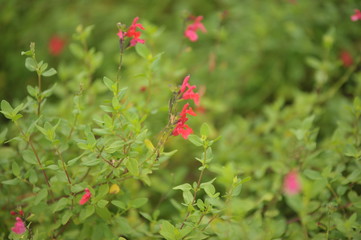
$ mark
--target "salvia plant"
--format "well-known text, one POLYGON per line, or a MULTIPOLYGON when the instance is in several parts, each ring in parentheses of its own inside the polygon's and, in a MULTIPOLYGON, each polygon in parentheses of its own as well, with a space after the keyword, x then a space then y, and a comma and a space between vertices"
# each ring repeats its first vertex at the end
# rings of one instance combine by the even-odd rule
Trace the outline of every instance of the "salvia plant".
POLYGON ((361 239, 361 122, 361 99, 360 53, 355 43, 340 52, 342 40, 348 37, 346 33, 361 23, 361 11, 347 8, 347 21, 342 22, 345 29, 329 26, 323 33, 310 27, 333 19, 335 2, 325 3, 292 0, 257 3, 248 0, 249 11, 229 1, 230 10, 208 16, 184 16, 183 33, 174 36, 136 16, 131 24, 117 23, 117 30, 111 33, 118 51, 111 56, 92 47, 93 26, 78 26, 70 43, 55 35, 49 42, 51 56, 59 55, 66 43, 74 58, 56 65, 42 61, 39 46, 32 42, 29 49, 21 53, 32 77, 27 87, 27 96, 24 100, 1 101, 1 112, 6 121, 0 132, 0 239, 165 239, 169 240, 192 239, 253 239, 258 240, 361 239), (213 81, 204 80, 206 87, 197 83, 198 70, 203 70, 201 76, 212 75, 213 81), (243 20, 241 39, 247 46, 241 46, 235 25, 243 20), (208 66, 203 67, 200 59, 209 53, 208 66), (306 86, 296 85, 303 75, 307 77, 306 86), (319 12, 321 5, 330 16, 324 19, 319 12), (171 53, 163 52, 167 42, 172 42, 171 53), (298 15, 306 9, 310 11, 309 19, 298 15), (99 73, 99 69, 108 69, 104 75, 99 73), (278 82, 285 77, 288 84, 278 82), (166 40, 159 36, 173 36, 166 40), (283 43, 290 39, 290 47, 283 43), (112 66, 103 63, 117 62, 112 66))
MULTIPOLYGON (((207 181, 203 180, 213 159, 212 146, 218 139, 210 139, 210 127, 205 123, 201 126, 199 135, 195 133, 187 121, 197 115, 190 105, 199 106, 200 96, 195 85, 191 85, 190 75, 185 76, 178 86, 174 86, 169 93, 168 112, 165 124, 159 133, 151 135, 147 125, 148 109, 133 99, 127 89, 122 83, 122 61, 135 46, 139 55, 147 59, 153 69, 161 55, 152 56, 144 45, 146 40, 140 38, 143 27, 136 17, 131 25, 118 24, 119 49, 119 64, 116 78, 104 77, 102 81, 95 80, 93 75, 103 56, 93 48, 89 47, 87 41, 91 34, 92 27, 78 27, 70 47, 83 71, 75 73, 76 84, 68 82, 54 85, 47 89, 43 88, 43 82, 54 77, 58 72, 36 56, 35 42, 30 44, 30 50, 21 53, 25 56, 25 67, 36 74, 37 84, 28 84, 28 95, 24 102, 11 104, 5 100, 1 100, 1 113, 12 122, 1 134, 1 142, 6 148, 7 160, 3 167, 4 175, 2 182, 2 202, 6 203, 5 210, 9 216, 4 216, 12 226, 8 226, 6 235, 11 239, 149 239, 155 238, 176 239, 201 239, 210 236, 209 226, 212 222, 221 218, 231 217, 226 211, 229 200, 240 193, 242 183, 248 180, 234 176, 228 190, 221 194, 214 185, 214 179, 207 181), (202 153, 194 159, 198 161, 199 176, 197 182, 171 186, 174 190, 182 190, 183 201, 172 200, 175 209, 179 211, 179 216, 174 219, 163 219, 158 206, 167 200, 166 196, 157 204, 152 198, 151 188, 153 183, 151 177, 175 154, 177 150, 165 151, 165 146, 169 138, 179 136, 199 147, 202 153), (58 105, 51 98, 57 90, 67 97, 58 105)), ((194 24, 187 28, 187 35, 193 42, 197 37, 196 32, 197 28, 206 31, 199 16, 194 24)))

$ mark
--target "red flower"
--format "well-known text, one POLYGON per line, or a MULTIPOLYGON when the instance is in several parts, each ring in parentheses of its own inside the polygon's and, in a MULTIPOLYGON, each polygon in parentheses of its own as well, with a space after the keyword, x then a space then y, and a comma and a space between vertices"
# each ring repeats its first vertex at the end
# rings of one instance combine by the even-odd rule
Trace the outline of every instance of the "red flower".
POLYGON ((340 58, 343 64, 343 66, 348 67, 352 65, 353 63, 353 59, 349 52, 345 51, 342 51, 340 55, 340 58))
POLYGON ((193 90, 197 87, 195 86, 191 86, 189 83, 190 76, 189 75, 184 78, 182 85, 180 89, 180 94, 182 94, 182 99, 186 100, 188 99, 192 99, 197 106, 199 105, 200 97, 198 93, 195 93, 193 90))
POLYGON ((286 175, 284 179, 283 190, 287 195, 293 195, 298 194, 301 190, 301 185, 298 173, 296 170, 292 170, 286 175))
POLYGON ((80 205, 84 205, 87 201, 88 202, 92 195, 87 187, 86 189, 85 187, 85 193, 82 197, 79 202, 80 205))
POLYGON ((24 223, 20 217, 18 217, 16 218, 16 222, 14 226, 14 227, 11 228, 12 231, 17 234, 23 234, 26 230, 25 224, 24 223))
POLYGON ((10 214, 14 216, 17 215, 17 212, 13 211, 10 211, 10 214))
POLYGON ((199 16, 197 17, 191 17, 194 21, 193 23, 187 26, 185 31, 184 33, 185 37, 187 37, 191 42, 197 41, 198 37, 197 33, 196 32, 197 30, 201 30, 203 33, 207 32, 206 28, 204 26, 201 22, 203 18, 203 16, 199 16))
POLYGON ((133 39, 130 40, 130 46, 134 46, 138 43, 140 43, 144 44, 145 42, 145 40, 139 38, 141 34, 141 32, 139 32, 138 33, 137 28, 144 30, 144 28, 142 25, 142 24, 136 22, 139 20, 139 17, 135 17, 131 25, 126 32, 123 33, 122 30, 118 30, 120 31, 116 34, 118 35, 120 39, 124 39, 124 37, 128 37, 133 39))
POLYGON ((65 40, 62 38, 56 35, 55 35, 53 36, 52 36, 49 42, 48 46, 50 54, 54 55, 55 56, 59 55, 62 52, 65 45, 65 40))
POLYGON ((354 21, 361 20, 361 11, 357 9, 353 10, 355 11, 355 14, 351 16, 351 20, 354 21))
POLYGON ((196 116, 196 115, 192 109, 193 108, 189 107, 189 103, 185 104, 180 114, 180 117, 174 130, 172 134, 175 136, 182 135, 183 139, 187 139, 190 134, 194 132, 193 131, 187 124, 185 124, 188 119, 187 116, 187 114, 194 116, 196 116))

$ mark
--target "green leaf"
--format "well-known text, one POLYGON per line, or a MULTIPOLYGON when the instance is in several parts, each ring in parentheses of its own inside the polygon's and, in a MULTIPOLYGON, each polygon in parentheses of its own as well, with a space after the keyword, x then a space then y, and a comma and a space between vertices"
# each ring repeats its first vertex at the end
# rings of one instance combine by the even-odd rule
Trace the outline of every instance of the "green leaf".
POLYGON ((193 145, 200 147, 198 146, 203 146, 203 142, 201 138, 196 135, 194 135, 192 134, 188 136, 188 140, 193 144, 195 144, 193 145))
POLYGON ((7 185, 17 185, 21 182, 20 181, 18 178, 14 178, 16 179, 6 180, 1 182, 2 184, 7 185))
POLYGON ((99 200, 97 203, 97 206, 100 208, 104 208, 108 203, 110 201, 105 200, 101 199, 103 200, 99 200))
POLYGON ((53 68, 50 68, 50 69, 42 73, 42 76, 47 77, 49 77, 54 75, 58 72, 53 68))
POLYGON ((147 59, 151 58, 151 54, 149 50, 145 45, 146 44, 137 44, 135 47, 136 51, 139 55, 145 59, 147 59))
POLYGON ((79 217, 79 220, 82 222, 89 217, 93 215, 95 211, 95 207, 93 205, 89 205, 87 206, 81 210, 79 217))
POLYGON ((113 90, 113 86, 114 82, 110 79, 106 77, 103 77, 103 81, 105 85, 109 90, 113 92, 114 88, 113 90))
POLYGON ((203 123, 201 126, 200 130, 200 134, 203 136, 208 137, 210 132, 210 129, 208 124, 207 123, 203 123))
POLYGON ((183 191, 183 198, 186 205, 187 203, 187 205, 192 203, 193 199, 193 194, 189 191, 183 191))
POLYGON ((29 163, 32 164, 37 165, 38 163, 38 162, 34 153, 30 150, 24 150, 23 152, 22 150, 22 155, 24 160, 29 163))
POLYGON ((96 214, 102 218, 103 220, 107 221, 111 219, 111 214, 108 209, 104 207, 105 208, 96 207, 95 210, 96 214))
POLYGON ((103 184, 105 185, 101 185, 98 190, 96 197, 95 196, 94 201, 98 201, 108 194, 109 190, 109 185, 107 184, 103 184))
POLYGON ((139 198, 132 200, 130 204, 131 206, 131 207, 135 208, 139 208, 148 202, 148 199, 146 198, 139 198))
POLYGON ((80 59, 81 59, 85 56, 85 52, 81 46, 77 44, 73 43, 72 42, 69 46, 69 48, 72 54, 76 57, 80 59))
POLYGON ((192 187, 189 183, 184 183, 186 184, 182 184, 173 188, 175 190, 189 191, 193 188, 192 187))
POLYGON ((139 169, 137 160, 135 158, 131 158, 127 160, 126 166, 130 173, 135 176, 139 176, 139 169))
POLYGON ((62 198, 59 200, 58 200, 53 209, 53 213, 55 213, 55 212, 63 210, 67 205, 69 203, 69 199, 64 197, 62 198))
POLYGON ((121 201, 117 200, 113 200, 112 202, 111 200, 111 203, 121 209, 126 209, 127 207, 125 203, 121 201))
POLYGON ((66 211, 62 217, 61 223, 63 224, 61 225, 65 225, 69 220, 72 216, 74 214, 70 211, 66 211))
POLYGON ((32 72, 37 70, 37 65, 36 61, 32 58, 29 57, 25 59, 25 66, 29 71, 33 71, 32 72))
POLYGON ((11 114, 13 111, 14 110, 9 103, 10 102, 5 101, 7 100, 2 100, 1 103, 1 109, 3 113, 11 114))
POLYGON ((38 205, 41 201, 47 198, 48 194, 48 190, 46 188, 41 190, 37 193, 37 194, 33 202, 34 205, 38 205))
POLYGON ((15 176, 19 177, 20 175, 20 170, 19 166, 16 161, 13 161, 12 164, 12 171, 15 176))
POLYGON ((27 85, 27 90, 30 95, 31 96, 36 98, 39 93, 39 88, 37 87, 32 87, 31 85, 27 85))
POLYGON ((160 234, 167 240, 176 240, 175 232, 176 228, 169 222, 167 221, 163 221, 161 227, 160 234))
POLYGON ((6 127, 0 134, 0 144, 3 144, 4 143, 6 139, 6 135, 8 131, 8 130, 6 127))
POLYGON ((322 175, 317 171, 309 169, 307 169, 304 171, 304 175, 310 179, 313 180, 318 180, 323 179, 322 175))

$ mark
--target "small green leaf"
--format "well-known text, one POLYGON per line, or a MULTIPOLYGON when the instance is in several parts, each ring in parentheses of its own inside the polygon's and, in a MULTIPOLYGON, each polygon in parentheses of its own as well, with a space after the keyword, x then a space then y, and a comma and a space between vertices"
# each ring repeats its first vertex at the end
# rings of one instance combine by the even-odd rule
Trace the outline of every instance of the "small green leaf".
POLYGON ((65 225, 69 220, 72 216, 74 214, 70 211, 66 211, 62 217, 61 223, 63 224, 61 225, 65 225))
POLYGON ((37 163, 38 165, 38 162, 34 153, 30 150, 24 150, 23 152, 22 150, 22 155, 24 160, 29 163, 32 164, 36 165, 37 163))
POLYGON ((55 213, 55 212, 63 210, 67 205, 69 203, 69 199, 64 197, 62 198, 59 200, 58 200, 53 209, 53 213, 55 213))
POLYGON ((131 207, 135 208, 139 208, 148 202, 148 199, 146 198, 136 198, 138 199, 133 199, 135 200, 131 201, 130 205, 131 203, 131 207))
POLYGON ((111 91, 113 91, 113 86, 114 82, 110 79, 106 77, 103 77, 103 81, 107 88, 111 91))
POLYGON ((167 240, 176 240, 175 232, 176 228, 169 222, 167 221, 163 221, 162 226, 161 224, 161 229, 159 233, 167 240))
POLYGON ((135 176, 139 176, 139 171, 138 162, 135 158, 131 158, 127 160, 126 166, 130 173, 135 176))
POLYGON ((19 177, 20 175, 20 169, 18 164, 14 161, 12 163, 12 171, 15 176, 19 177))
POLYGON ((37 70, 37 65, 36 61, 32 58, 29 57, 25 59, 25 66, 29 71, 33 71, 32 72, 37 70))
POLYGON ((21 182, 20 181, 18 178, 14 178, 16 179, 6 180, 1 182, 2 184, 9 185, 17 185, 21 182))
POLYGON ((95 210, 96 214, 104 220, 107 221, 110 219, 111 219, 111 214, 108 209, 104 207, 105 208, 96 207, 95 210))
POLYGON ((80 59, 84 58, 85 52, 81 46, 77 44, 73 43, 72 42, 69 46, 69 48, 72 54, 76 57, 80 59))
POLYGON ((183 198, 186 205, 187 203, 187 205, 192 203, 193 199, 193 194, 189 191, 183 191, 183 198))
POLYGON ((0 134, 0 144, 3 144, 4 143, 6 139, 6 135, 8 131, 8 130, 6 127, 0 134))
POLYGON ((1 103, 1 108, 2 112, 10 114, 12 113, 14 109, 13 109, 9 103, 10 102, 5 101, 7 100, 2 100, 1 103))
POLYGON ((121 201, 117 200, 113 200, 112 202, 111 200, 111 203, 121 209, 126 209, 127 207, 125 203, 121 201))
POLYGON ((58 72, 53 68, 50 68, 50 69, 42 73, 42 76, 47 77, 49 77, 54 75, 58 72))
POLYGON ((145 45, 146 44, 137 44, 135 47, 136 51, 139 55, 145 59, 149 59, 151 56, 151 54, 149 50, 145 45))
POLYGON ((210 129, 208 124, 207 123, 203 123, 201 126, 200 130, 200 134, 203 136, 208 137, 210 132, 210 129))
POLYGON ((79 220, 82 222, 89 217, 93 215, 95 211, 95 207, 93 205, 89 205, 87 206, 81 210, 79 217, 79 220))
POLYGON ((198 146, 203 146, 203 142, 201 138, 196 135, 194 135, 192 134, 188 136, 188 140, 193 144, 195 144, 193 145, 200 147, 198 146))
POLYGON ((192 187, 189 183, 185 183, 185 184, 180 185, 173 188, 175 190, 189 191, 193 188, 192 187))
POLYGON ((317 171, 309 169, 307 169, 304 171, 304 175, 310 179, 313 180, 318 180, 323 179, 322 175, 317 171))
POLYGON ((39 191, 36 196, 33 202, 34 205, 38 205, 41 201, 47 198, 48 194, 48 190, 47 189, 43 189, 39 191))
POLYGON ((99 200, 97 203, 97 205, 99 208, 103 208, 107 205, 109 201, 102 199, 103 200, 99 200))

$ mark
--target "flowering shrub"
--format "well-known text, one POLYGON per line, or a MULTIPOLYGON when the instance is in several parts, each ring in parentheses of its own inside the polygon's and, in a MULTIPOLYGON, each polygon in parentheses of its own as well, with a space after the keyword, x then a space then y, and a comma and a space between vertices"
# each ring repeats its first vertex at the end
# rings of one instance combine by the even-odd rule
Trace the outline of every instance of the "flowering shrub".
MULTIPOLYGON (((323 3, 316 1, 270 1, 259 3, 255 1, 198 2, 182 1, 159 6, 153 11, 145 11, 141 18, 130 16, 140 8, 125 0, 120 8, 108 2, 111 7, 88 12, 84 21, 94 20, 95 26, 70 28, 76 33, 68 32, 56 13, 49 32, 32 24, 30 11, 1 15, 0 21, 9 21, 14 33, 23 32, 22 40, 34 39, 27 29, 39 33, 28 50, 16 55, 15 44, 4 49, 4 58, 13 64, 8 72, 0 72, 0 80, 19 73, 26 87, 16 81, 16 90, 25 89, 28 95, 23 98, 11 98, 7 93, 0 105, 2 121, 0 132, 0 239, 281 239, 358 239, 361 231, 360 220, 360 126, 361 106, 360 51, 358 41, 361 37, 355 2, 344 1, 342 7, 334 0, 323 3), (18 31, 10 19, 18 14, 29 20, 20 24, 24 31, 18 31), (55 56, 48 41, 52 36, 62 36, 63 44, 54 44, 55 56), (109 23, 120 16, 126 20, 117 24, 117 29, 110 31, 109 23), (194 9, 197 17, 192 17, 187 11, 179 12, 183 7, 194 9), (25 61, 25 67, 19 60, 11 61, 13 54, 25 61), (185 16, 182 29, 180 16, 185 16)), ((70 8, 60 1, 52 11, 63 14, 64 6, 66 10, 84 8, 83 2, 70 8)), ((4 3, 3 12, 12 10, 17 0, 4 3)), ((154 3, 145 1, 141 8, 147 9, 154 3)), ((70 10, 69 22, 78 22, 70 10)), ((4 34, 1 46, 10 35, 4 34)), ((41 1, 32 4, 42 6, 41 1)))

